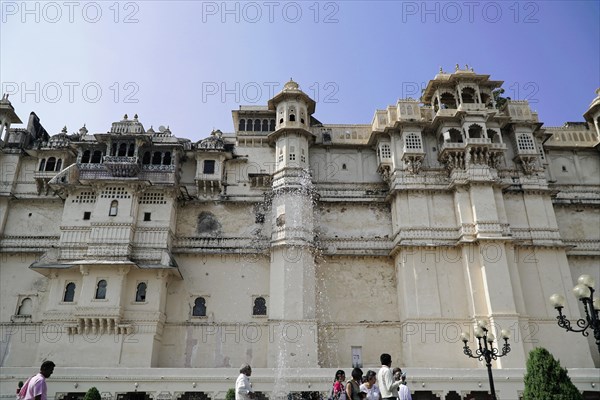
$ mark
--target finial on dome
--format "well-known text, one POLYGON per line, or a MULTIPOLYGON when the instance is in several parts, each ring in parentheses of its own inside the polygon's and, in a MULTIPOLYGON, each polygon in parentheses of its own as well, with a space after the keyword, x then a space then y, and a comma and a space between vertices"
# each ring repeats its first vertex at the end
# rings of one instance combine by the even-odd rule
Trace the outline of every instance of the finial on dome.
POLYGON ((439 73, 443 73, 443 70, 441 66, 439 68, 439 73))
POLYGON ((66 125, 62 128, 61 133, 65 133, 65 134, 67 133, 67 129, 66 125))
POLYGON ((134 116, 134 120, 136 120, 137 122, 138 116, 137 112, 134 116))
POLYGON ((455 70, 458 71, 459 70, 459 66, 458 62, 455 66, 455 70))
POLYGON ((468 72, 469 68, 468 64, 465 64, 465 67, 467 68, 465 68, 468 72))
POLYGON ((128 115, 126 114, 124 114, 124 120, 127 120, 128 119, 128 115))
POLYGON ((284 86, 284 89, 293 90, 297 90, 299 89, 299 85, 291 78, 290 79, 284 86))

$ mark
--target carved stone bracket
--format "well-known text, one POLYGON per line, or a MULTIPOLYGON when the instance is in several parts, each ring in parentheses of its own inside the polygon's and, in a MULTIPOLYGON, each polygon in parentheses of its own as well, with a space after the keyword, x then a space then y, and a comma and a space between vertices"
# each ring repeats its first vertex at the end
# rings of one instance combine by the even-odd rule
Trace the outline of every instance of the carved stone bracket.
POLYGON ((403 160, 406 166, 408 171, 413 174, 417 174, 420 172, 424 158, 424 156, 422 155, 410 155, 412 156, 407 156, 403 158, 403 160))
POLYGON ((391 178, 391 166, 387 165, 382 165, 378 168, 377 172, 381 175, 383 181, 389 183, 391 178))
POLYGON ((526 175, 530 175, 534 172, 536 171, 537 155, 527 155, 529 156, 522 155, 518 155, 517 158, 521 164, 523 170, 526 175))
POLYGON ((450 174, 454 169, 465 169, 465 153, 462 149, 458 151, 447 151, 441 161, 446 167, 446 168, 450 174))

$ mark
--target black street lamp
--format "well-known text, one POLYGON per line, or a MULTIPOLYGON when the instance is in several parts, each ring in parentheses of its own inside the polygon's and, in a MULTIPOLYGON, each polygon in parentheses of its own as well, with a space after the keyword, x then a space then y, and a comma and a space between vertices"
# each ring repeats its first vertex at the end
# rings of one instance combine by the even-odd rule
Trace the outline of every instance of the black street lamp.
POLYGON ((475 350, 475 356, 467 344, 470 339, 469 333, 465 332, 461 333, 461 338, 464 343, 463 353, 469 357, 481 360, 485 360, 488 373, 491 395, 493 400, 497 400, 493 378, 491 361, 508 354, 511 349, 508 340, 511 334, 506 330, 502 330, 501 333, 504 343, 501 352, 498 348, 494 348, 493 344, 495 337, 493 333, 488 334, 487 323, 480 319, 474 329, 474 333, 477 339, 478 349, 475 350))
POLYGON ((599 315, 600 309, 600 297, 593 298, 595 281, 591 276, 583 274, 578 279, 578 284, 573 288, 573 292, 576 298, 584 304, 585 318, 581 318, 576 321, 577 328, 573 328, 570 321, 562 313, 565 302, 565 297, 559 294, 554 294, 550 297, 550 301, 553 307, 557 309, 559 315, 557 317, 558 325, 568 331, 575 332, 581 332, 584 337, 590 336, 587 329, 591 327, 600 354, 600 319, 599 315))

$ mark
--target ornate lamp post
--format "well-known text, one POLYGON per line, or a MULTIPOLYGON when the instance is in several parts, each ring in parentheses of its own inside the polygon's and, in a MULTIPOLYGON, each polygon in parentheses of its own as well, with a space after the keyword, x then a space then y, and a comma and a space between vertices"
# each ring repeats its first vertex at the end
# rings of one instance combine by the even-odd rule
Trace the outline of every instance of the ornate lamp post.
POLYGON ((568 331, 575 332, 581 332, 583 336, 587 337, 590 333, 586 330, 591 327, 600 354, 600 297, 593 298, 595 282, 591 276, 587 275, 581 275, 578 279, 578 284, 573 288, 573 292, 576 298, 584 304, 585 318, 581 318, 576 321, 577 328, 573 328, 566 316, 561 313, 564 306, 565 300, 564 296, 558 294, 554 294, 550 297, 550 301, 553 307, 557 309, 559 315, 557 317, 558 325, 568 331))
POLYGON ((510 346, 508 342, 510 335, 509 331, 505 330, 500 331, 503 339, 504 339, 504 344, 501 351, 497 348, 492 347, 495 337, 493 333, 488 334, 487 323, 480 319, 474 329, 474 333, 477 339, 478 348, 475 351, 475 356, 467 344, 470 339, 469 333, 465 332, 461 333, 461 338, 464 344, 463 350, 464 354, 471 358, 482 360, 485 360, 488 373, 491 395, 493 400, 497 399, 496 397, 492 371, 491 361, 504 356, 510 352, 510 346))

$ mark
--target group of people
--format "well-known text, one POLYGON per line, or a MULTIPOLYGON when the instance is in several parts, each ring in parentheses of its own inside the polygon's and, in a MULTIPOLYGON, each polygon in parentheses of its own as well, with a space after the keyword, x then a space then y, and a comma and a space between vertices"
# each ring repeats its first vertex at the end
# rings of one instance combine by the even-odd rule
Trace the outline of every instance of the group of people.
MULTIPOLYGON (((370 369, 365 376, 360 368, 354 368, 351 373, 352 379, 346 381, 346 376, 344 370, 337 370, 334 381, 329 395, 328 400, 412 400, 411 392, 406 384, 406 374, 399 368, 391 369, 392 359, 389 354, 385 353, 380 355, 380 360, 382 365, 377 373, 370 369)), ((249 379, 252 372, 250 365, 244 363, 240 370, 240 374, 236 380, 235 391, 235 400, 248 400, 253 398, 254 394, 249 379)))
MULTIPOLYGON (((337 370, 328 400, 412 400, 410 391, 406 385, 406 374, 402 372, 400 368, 391 369, 392 360, 390 354, 384 353, 379 357, 382 365, 377 374, 370 369, 365 376, 360 368, 354 368, 351 374, 353 379, 346 381, 345 371, 337 370)), ((46 361, 41 364, 40 372, 27 380, 24 384, 20 384, 17 390, 17 400, 47 400, 47 394, 46 379, 52 375, 55 365, 52 361, 46 361)), ((254 395, 249 379, 252 373, 251 365, 243 364, 235 385, 235 400, 245 400, 252 399, 254 395)))
POLYGON ((345 372, 342 370, 337 370, 331 392, 328 400, 412 400, 411 392, 406 384, 406 374, 399 368, 391 369, 392 358, 389 354, 385 353, 380 356, 380 360, 382 365, 377 373, 370 369, 365 376, 360 368, 354 368, 351 373, 352 379, 346 382, 345 372))

